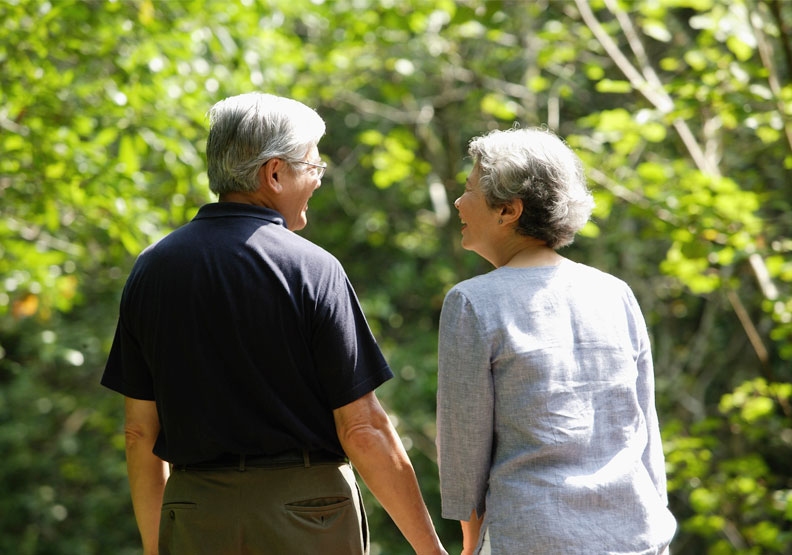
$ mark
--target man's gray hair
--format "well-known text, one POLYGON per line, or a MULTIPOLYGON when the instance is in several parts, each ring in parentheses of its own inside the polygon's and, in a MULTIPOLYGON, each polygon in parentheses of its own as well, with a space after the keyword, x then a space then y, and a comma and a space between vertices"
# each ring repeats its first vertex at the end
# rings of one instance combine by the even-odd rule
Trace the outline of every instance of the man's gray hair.
POLYGON ((571 244, 575 235, 587 222, 594 206, 594 200, 586 184, 586 178, 581 160, 563 141, 550 131, 538 128, 519 129, 515 128, 505 131, 494 131, 471 140, 468 152, 480 168, 479 184, 490 207, 497 208, 518 197, 523 203, 523 211, 517 225, 517 232, 545 241, 548 246, 555 249, 571 244))
POLYGON ((300 160, 305 157, 311 147, 318 142, 325 132, 325 123, 314 110, 295 100, 262 93, 247 93, 220 100, 209 110, 210 128, 206 149, 208 173, 210 188, 214 193, 220 194, 232 192, 253 192, 259 188, 258 169, 271 158, 282 158, 291 167, 287 160, 300 160))

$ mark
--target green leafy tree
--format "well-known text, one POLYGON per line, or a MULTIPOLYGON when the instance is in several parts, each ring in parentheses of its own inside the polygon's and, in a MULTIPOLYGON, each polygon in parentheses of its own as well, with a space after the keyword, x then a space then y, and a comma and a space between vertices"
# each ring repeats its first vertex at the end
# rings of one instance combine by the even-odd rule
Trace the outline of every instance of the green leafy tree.
MULTIPOLYGON (((672 510, 681 522, 673 548, 678 553, 760 553, 792 550, 789 457, 792 446, 788 387, 792 354, 792 194, 792 89, 791 4, 775 0, 546 0, 288 1, 20 0, 0 3, 0 452, 7 454, 0 468, 0 551, 19 553, 133 553, 139 550, 124 469, 121 401, 97 385, 115 326, 119 294, 135 256, 146 245, 187 221, 210 197, 203 156, 209 106, 221 98, 255 89, 290 96, 316 107, 329 126, 320 148, 331 167, 314 199, 305 236, 339 256, 360 296, 367 316, 397 376, 380 391, 407 447, 441 536, 452 550, 461 547, 457 523, 440 520, 434 441, 437 321, 444 294, 454 283, 489 269, 485 261, 461 249, 453 205, 473 161, 466 158, 466 141, 491 129, 545 124, 567 139, 585 161, 597 203, 594 219, 564 255, 617 274, 635 289, 652 331, 661 417, 666 442, 672 510)), ((410 552, 389 519, 368 496, 374 553, 410 552)))

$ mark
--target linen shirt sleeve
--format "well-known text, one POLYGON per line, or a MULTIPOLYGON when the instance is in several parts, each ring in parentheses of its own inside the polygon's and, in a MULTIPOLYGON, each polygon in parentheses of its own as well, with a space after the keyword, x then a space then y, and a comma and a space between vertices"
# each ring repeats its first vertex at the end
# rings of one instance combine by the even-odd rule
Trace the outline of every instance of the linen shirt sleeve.
POLYGON ((637 391, 638 401, 644 416, 647 429, 647 445, 642 456, 642 461, 650 476, 662 500, 668 505, 665 465, 655 401, 655 391, 653 363, 650 342, 645 321, 637 301, 633 293, 629 290, 629 300, 638 339, 637 369, 638 373, 637 384, 637 391))
POLYGON ((443 518, 468 521, 474 509, 480 517, 484 512, 494 438, 494 391, 491 367, 491 345, 480 325, 471 302, 458 290, 452 289, 446 297, 441 313, 439 330, 437 414, 437 443, 443 518))

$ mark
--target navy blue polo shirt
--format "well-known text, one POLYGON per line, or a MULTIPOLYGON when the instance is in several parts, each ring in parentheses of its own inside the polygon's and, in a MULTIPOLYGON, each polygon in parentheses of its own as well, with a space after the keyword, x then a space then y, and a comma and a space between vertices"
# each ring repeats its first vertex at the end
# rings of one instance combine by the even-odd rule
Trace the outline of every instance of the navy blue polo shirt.
POLYGON ((360 398, 393 376, 369 328, 352 287, 340 263, 326 251, 287 229, 283 217, 274 210, 237 203, 216 203, 204 205, 193 220, 146 249, 137 259, 123 291, 117 330, 101 384, 131 398, 156 401, 161 428, 153 453, 177 465, 211 460, 225 453, 272 454, 295 448, 343 453, 336 433, 332 410, 360 398))

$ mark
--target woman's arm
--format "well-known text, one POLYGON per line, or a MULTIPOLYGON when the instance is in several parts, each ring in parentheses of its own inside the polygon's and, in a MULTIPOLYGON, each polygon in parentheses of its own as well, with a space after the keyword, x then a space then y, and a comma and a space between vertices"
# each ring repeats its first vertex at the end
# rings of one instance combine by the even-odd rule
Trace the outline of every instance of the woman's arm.
POLYGON ((440 320, 437 407, 437 442, 442 502, 442 517, 466 522, 472 512, 484 514, 494 438, 494 386, 491 368, 491 341, 478 319, 473 306, 461 292, 452 290, 445 299, 440 320))
POLYGON ((647 428, 648 441, 642 460, 657 489, 659 495, 664 502, 668 504, 665 465, 655 400, 654 373, 650 341, 645 321, 634 294, 630 290, 629 298, 633 313, 631 315, 635 323, 637 339, 636 349, 638 353, 637 364, 638 378, 636 382, 638 402, 642 410, 647 428))
POLYGON ((463 549, 461 555, 473 555, 478 544, 481 527, 485 515, 477 516, 476 511, 472 511, 469 521, 460 521, 463 535, 463 549))

